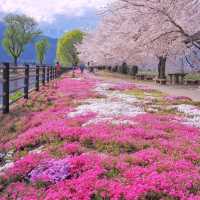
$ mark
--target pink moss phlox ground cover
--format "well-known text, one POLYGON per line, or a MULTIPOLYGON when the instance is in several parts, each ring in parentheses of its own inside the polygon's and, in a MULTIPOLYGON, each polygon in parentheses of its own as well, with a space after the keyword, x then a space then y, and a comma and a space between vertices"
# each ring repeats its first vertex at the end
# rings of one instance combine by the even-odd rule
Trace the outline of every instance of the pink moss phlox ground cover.
POLYGON ((72 154, 73 155, 77 155, 81 154, 82 150, 82 149, 81 145, 77 142, 73 142, 75 143, 65 143, 62 148, 61 151, 62 151, 70 155, 72 154))
POLYGON ((7 179, 18 176, 23 176, 25 177, 30 171, 36 167, 37 167, 41 160, 45 159, 49 157, 49 155, 45 153, 40 153, 42 154, 32 154, 28 155, 25 157, 16 161, 13 166, 6 171, 6 173, 3 173, 3 177, 7 179))
POLYGON ((172 101, 172 102, 177 100, 182 101, 192 101, 192 99, 188 97, 184 96, 166 96, 164 99, 167 101, 172 101))
MULTIPOLYGON (((80 78, 80 74, 76 73, 77 78, 73 79, 66 77, 57 82, 57 86, 49 92, 49 99, 53 105, 49 108, 40 112, 33 112, 23 119, 26 124, 25 130, 5 144, 1 144, 7 152, 13 149, 15 155, 13 165, 1 173, 0 178, 0 200, 14 199, 29 200, 60 200, 64 199, 75 200, 200 200, 200 130, 194 127, 182 124, 182 118, 175 115, 166 115, 145 113, 133 117, 127 116, 115 117, 116 121, 123 121, 128 123, 99 122, 94 124, 84 125, 90 120, 96 118, 98 113, 88 113, 83 115, 72 117, 68 117, 69 113, 74 111, 76 107, 86 99, 93 98, 97 98, 98 94, 92 90, 102 81, 94 77, 87 74, 80 78), (36 153, 32 152, 43 146, 42 151, 36 153)), ((125 82, 115 84, 109 89, 123 92, 127 90, 138 90, 139 86, 125 82)), ((150 89, 141 87, 142 91, 150 91, 150 89)), ((180 100, 186 98, 174 98, 180 100)))
POLYGON ((70 96, 74 98, 75 99, 82 99, 94 96, 93 91, 92 93, 90 89, 96 85, 96 81, 88 79, 79 80, 75 79, 64 79, 59 83, 57 91, 60 92, 66 95, 66 96, 70 96))
MULTIPOLYGON (((161 162, 157 156, 161 157, 162 155, 157 150, 150 149, 143 161, 146 160, 146 165, 137 165, 138 161, 134 163, 134 158, 132 165, 124 160, 105 156, 99 156, 95 154, 87 154, 70 158, 66 160, 61 160, 57 161, 51 160, 47 162, 47 167, 51 161, 52 163, 53 179, 54 181, 54 171, 53 169, 59 167, 56 173, 56 180, 59 180, 59 175, 63 174, 62 178, 66 178, 65 180, 59 181, 54 185, 50 186, 45 192, 45 199, 60 199, 64 198, 77 199, 89 199, 96 194, 113 199, 118 199, 123 198, 128 200, 137 199, 150 191, 155 191, 158 193, 164 191, 165 193, 178 199, 188 199, 194 197, 198 197, 195 193, 195 187, 198 187, 200 179, 199 171, 198 167, 193 165, 191 162, 184 160, 175 161, 166 156, 161 162), (70 163, 70 167, 63 168, 58 166, 63 164, 70 163), (67 178, 70 172, 71 177, 67 178), (156 160, 151 160, 154 156, 156 160)), ((43 174, 44 173, 48 173, 48 170, 40 171, 39 167, 34 168, 38 162, 37 158, 30 162, 28 156, 19 163, 15 164, 15 167, 23 166, 24 162, 29 164, 29 168, 12 171, 13 175, 26 174, 33 168, 32 173, 43 174)), ((132 155, 135 157, 141 159, 140 155, 132 155)), ((34 181, 36 181, 38 177, 36 174, 34 181)), ((43 179, 44 182, 50 179, 43 179)), ((26 191, 26 186, 25 184, 24 191, 26 191)), ((18 186, 15 190, 18 190, 18 186)), ((25 193, 21 193, 22 196, 25 193)))

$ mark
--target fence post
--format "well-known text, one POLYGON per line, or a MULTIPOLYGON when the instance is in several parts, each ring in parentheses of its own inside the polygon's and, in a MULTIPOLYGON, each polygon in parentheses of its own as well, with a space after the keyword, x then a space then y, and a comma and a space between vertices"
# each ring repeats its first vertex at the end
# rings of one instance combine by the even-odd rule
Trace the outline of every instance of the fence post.
POLYGON ((44 68, 46 68, 44 64, 42 67, 42 84, 45 85, 45 75, 46 69, 44 68))
POLYGON ((50 74, 50 69, 48 65, 47 68, 47 83, 49 83, 49 79, 50 77, 49 74, 50 76, 49 72, 50 74))
POLYGON ((9 70, 10 66, 9 63, 3 63, 4 66, 3 71, 3 112, 4 114, 9 113, 9 70))
POLYGON ((58 73, 56 72, 58 72, 55 66, 55 78, 58 78, 58 73))
POLYGON ((51 65, 50 75, 50 79, 53 80, 53 67, 51 65))
POLYGON ((55 73, 55 67, 53 67, 53 79, 55 79, 56 78, 55 73))
POLYGON ((29 87, 29 65, 25 65, 25 71, 24 86, 24 98, 27 99, 28 99, 29 87))
POLYGON ((36 68, 36 83, 35 88, 36 86, 36 91, 39 91, 39 82, 40 70, 40 66, 37 65, 36 68))
POLYGON ((52 80, 54 80, 54 67, 52 65, 52 80))

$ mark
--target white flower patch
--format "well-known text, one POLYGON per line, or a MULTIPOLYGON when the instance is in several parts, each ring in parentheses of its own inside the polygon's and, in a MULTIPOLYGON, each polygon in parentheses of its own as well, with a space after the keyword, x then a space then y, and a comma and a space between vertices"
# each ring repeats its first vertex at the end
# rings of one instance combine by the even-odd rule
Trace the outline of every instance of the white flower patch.
POLYGON ((0 175, 9 168, 13 166, 14 164, 13 160, 12 162, 12 156, 13 158, 14 151, 10 150, 12 151, 7 152, 4 158, 5 164, 1 166, 0 167, 0 175))
POLYGON ((108 83, 103 83, 101 84, 100 84, 92 91, 96 92, 101 95, 107 95, 108 94, 108 90, 114 86, 114 84, 108 83))
POLYGON ((151 87, 144 85, 136 84, 138 85, 136 85, 138 89, 145 90, 151 90, 151 87))
POLYGON ((151 101, 155 100, 156 98, 152 96, 149 95, 145 97, 144 100, 151 101))
POLYGON ((45 146, 41 146, 37 148, 30 151, 29 150, 29 154, 36 153, 41 153, 43 151, 44 147, 45 146))
POLYGON ((180 104, 182 105, 172 106, 178 110, 176 111, 178 111, 185 114, 185 122, 183 123, 187 124, 200 128, 200 109, 198 107, 190 105, 184 104, 180 104))
POLYGON ((103 84, 99 84, 94 90, 96 92, 101 95, 103 95, 107 97, 106 99, 109 99, 115 101, 121 101, 129 103, 134 103, 138 102, 138 103, 140 102, 137 98, 132 95, 125 94, 119 91, 113 91, 109 90, 110 88, 114 86, 114 84, 106 83, 101 83, 103 84))
POLYGON ((130 95, 114 91, 115 92, 111 92, 107 95, 107 99, 111 100, 112 101, 120 101, 125 103, 130 104, 140 103, 141 101, 137 99, 137 98, 132 95, 130 95))
POLYGON ((147 112, 152 113, 157 113, 158 111, 158 109, 153 108, 149 108, 148 107, 147 112))
MULTIPOLYGON (((104 84, 100 84, 96 89, 95 87, 95 91, 101 95, 105 96, 105 98, 97 99, 89 99, 83 102, 83 104, 77 107, 75 111, 68 114, 68 117, 73 117, 86 115, 88 113, 97 113, 97 114, 96 118, 91 120, 84 125, 99 123, 97 122, 106 122, 110 121, 112 123, 118 123, 116 124, 123 123, 122 120, 116 120, 117 117, 127 116, 128 117, 132 117, 145 113, 143 108, 139 105, 140 101, 135 97, 131 95, 125 94, 119 91, 112 91, 108 89, 114 85, 105 83, 104 84)), ((124 123, 130 123, 125 120, 124 123)))
POLYGON ((81 78, 72 78, 70 79, 75 80, 79 81, 83 80, 83 78, 79 77, 81 78))
POLYGON ((139 114, 143 113, 143 110, 139 107, 133 105, 126 102, 120 101, 113 101, 109 99, 92 99, 85 102, 87 104, 80 105, 80 106, 76 108, 76 111, 71 113, 67 116, 72 117, 73 117, 87 114, 92 112, 94 113, 98 113, 98 116, 107 117, 111 117, 130 116, 135 116, 139 114))
POLYGON ((1 167, 0 168, 0 175, 5 171, 10 168, 14 166, 14 162, 9 162, 7 163, 1 167))
POLYGON ((106 123, 108 122, 114 125, 134 125, 138 123, 135 122, 130 120, 114 119, 112 117, 108 118, 110 117, 105 118, 107 117, 103 118, 102 117, 100 118, 95 118, 91 120, 90 120, 82 126, 86 127, 84 126, 90 126, 91 124, 106 123))

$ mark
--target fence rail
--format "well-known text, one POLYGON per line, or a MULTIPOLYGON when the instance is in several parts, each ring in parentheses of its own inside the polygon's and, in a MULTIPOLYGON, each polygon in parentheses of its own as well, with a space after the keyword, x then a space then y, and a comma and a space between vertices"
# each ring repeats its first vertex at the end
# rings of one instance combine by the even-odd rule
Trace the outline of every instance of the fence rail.
POLYGON ((44 65, 40 66, 41 65, 31 66, 27 64, 25 66, 15 67, 12 66, 8 63, 4 63, 0 65, 0 82, 2 86, 2 95, 0 95, 2 98, 2 107, 1 109, 4 114, 9 113, 10 108, 9 108, 12 103, 15 102, 21 98, 29 99, 29 93, 34 90, 39 91, 40 89, 40 85, 42 84, 43 86, 51 81, 57 78, 57 75, 55 67, 51 66, 44 65), (16 101, 11 101, 10 96, 12 93, 23 90, 23 95, 15 100, 16 101), (23 83, 20 87, 12 89, 11 90, 10 85, 13 81, 17 81, 21 79, 23 83), (34 85, 34 88, 30 88, 31 85, 34 85), (35 81, 33 82, 30 81, 34 79, 35 81), (41 81, 40 79, 41 76, 41 81))

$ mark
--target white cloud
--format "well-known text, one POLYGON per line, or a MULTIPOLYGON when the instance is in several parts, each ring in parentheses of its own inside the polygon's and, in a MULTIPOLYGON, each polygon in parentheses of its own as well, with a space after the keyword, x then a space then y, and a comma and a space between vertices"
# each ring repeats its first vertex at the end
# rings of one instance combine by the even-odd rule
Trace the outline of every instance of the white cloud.
POLYGON ((13 12, 22 13, 33 17, 39 22, 53 22, 55 19, 56 15, 75 16, 79 17, 85 14, 86 9, 98 9, 104 6, 109 2, 111 1, 107 0, 13 0, 0 0, 1 1, 0 8, 0 12, 7 13, 13 12))

